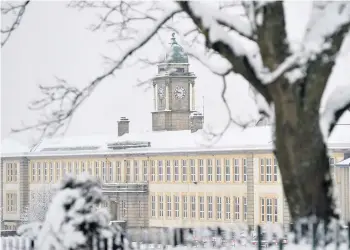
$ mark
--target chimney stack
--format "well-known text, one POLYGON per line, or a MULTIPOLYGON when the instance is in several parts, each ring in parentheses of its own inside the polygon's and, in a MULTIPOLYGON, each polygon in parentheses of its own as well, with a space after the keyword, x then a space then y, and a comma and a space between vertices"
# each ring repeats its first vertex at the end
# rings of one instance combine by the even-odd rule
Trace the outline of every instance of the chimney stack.
POLYGON ((202 113, 198 112, 195 112, 190 115, 190 129, 192 134, 198 130, 203 129, 203 127, 204 117, 202 113))
POLYGON ((119 121, 118 122, 118 136, 121 136, 127 133, 129 133, 129 125, 130 121, 125 117, 121 117, 119 121))

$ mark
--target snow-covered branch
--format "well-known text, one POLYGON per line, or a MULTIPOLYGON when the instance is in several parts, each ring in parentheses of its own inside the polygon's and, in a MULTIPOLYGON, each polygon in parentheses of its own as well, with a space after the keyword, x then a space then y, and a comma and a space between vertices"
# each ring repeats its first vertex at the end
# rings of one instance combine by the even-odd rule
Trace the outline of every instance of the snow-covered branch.
POLYGON ((346 84, 340 85, 333 90, 326 102, 323 112, 321 113, 320 122, 321 130, 325 139, 327 139, 337 122, 341 116, 346 110, 350 108, 350 83, 346 84))
POLYGON ((68 85, 63 79, 57 79, 59 84, 52 86, 40 86, 40 90, 44 94, 44 98, 31 104, 31 109, 38 109, 44 111, 48 106, 52 110, 34 125, 24 126, 18 129, 13 129, 13 132, 19 132, 32 129, 36 129, 40 131, 42 136, 52 136, 64 128, 67 128, 75 112, 93 92, 97 86, 99 86, 102 81, 115 74, 116 71, 122 67, 125 62, 130 56, 147 43, 170 18, 181 11, 176 4, 173 7, 163 11, 162 16, 158 18, 150 29, 145 31, 143 35, 139 35, 137 41, 132 44, 129 48, 124 51, 118 60, 116 60, 109 70, 97 77, 85 87, 81 90, 68 85))
POLYGON ((23 1, 22 3, 18 3, 2 2, 1 5, 2 21, 2 25, 5 28, 1 28, 2 41, 1 42, 1 47, 3 47, 9 39, 13 32, 17 29, 20 24, 24 14, 27 7, 30 2, 30 0, 26 0, 28 1, 23 1), (9 21, 3 18, 7 16, 11 16, 15 19, 10 21, 10 25, 6 25, 7 21, 9 21))

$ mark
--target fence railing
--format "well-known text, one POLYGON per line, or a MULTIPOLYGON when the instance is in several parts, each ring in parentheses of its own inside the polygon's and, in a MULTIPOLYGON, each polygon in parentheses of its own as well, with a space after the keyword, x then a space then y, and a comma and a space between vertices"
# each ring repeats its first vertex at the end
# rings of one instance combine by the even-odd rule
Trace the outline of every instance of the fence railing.
MULTIPOLYGON (((110 238, 92 237, 89 241, 86 248, 90 250, 138 249, 143 250, 150 249, 171 249, 175 247, 182 246, 188 248, 222 249, 224 247, 228 249, 243 247, 247 250, 258 250, 270 248, 284 250, 290 249, 309 250, 316 249, 316 246, 328 245, 327 249, 331 250, 350 249, 350 223, 345 226, 338 226, 326 237, 323 230, 317 229, 315 224, 307 223, 293 226, 292 224, 289 230, 284 230, 282 226, 276 225, 257 226, 256 230, 250 232, 243 226, 237 226, 229 228, 159 228, 137 229, 128 229, 126 233, 128 240, 123 239, 123 234, 110 238)), ((13 237, 2 237, 0 247, 4 250, 32 250, 36 249, 35 242, 27 238, 17 236, 13 237)))

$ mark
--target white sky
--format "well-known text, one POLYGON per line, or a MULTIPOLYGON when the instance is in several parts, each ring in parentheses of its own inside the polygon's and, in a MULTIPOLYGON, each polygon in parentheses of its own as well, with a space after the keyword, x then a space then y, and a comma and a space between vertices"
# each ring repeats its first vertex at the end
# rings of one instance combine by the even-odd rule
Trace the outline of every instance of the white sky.
MULTIPOLYGON (((106 35, 99 33, 93 33, 86 28, 95 20, 94 16, 89 13, 66 8, 66 2, 38 2, 34 1, 28 8, 21 25, 15 32, 2 50, 1 63, 1 139, 8 138, 11 128, 20 126, 22 121, 33 124, 39 116, 26 108, 28 103, 38 97, 37 84, 54 84, 54 75, 65 79, 72 84, 82 87, 101 73, 104 68, 101 53, 108 54, 112 48, 106 45, 106 35)), ((109 79, 99 86, 94 93, 78 111, 69 128, 66 135, 77 135, 117 133, 117 121, 120 116, 127 116, 131 121, 129 130, 137 132, 151 129, 151 112, 153 108, 152 91, 146 91, 140 87, 136 87, 137 79, 147 79, 156 72, 156 67, 145 69, 135 68, 119 71, 115 78, 109 79)), ((197 75, 196 86, 196 93, 198 109, 202 110, 202 95, 205 101, 205 124, 218 128, 226 124, 227 114, 220 97, 222 86, 221 81, 200 64, 191 59, 191 70, 197 75)), ((255 114, 256 108, 248 94, 247 84, 236 77, 231 77, 229 84, 228 96, 234 114, 245 117, 249 114, 255 114)), ((294 2, 288 4, 287 22, 289 31, 296 40, 300 39, 307 16, 308 2, 294 2)), ((328 89, 350 78, 348 63, 350 59, 350 39, 348 39, 346 48, 332 76, 328 89)), ((29 143, 35 135, 33 132, 12 135, 24 143, 29 143)), ((164 51, 158 46, 152 46, 152 54, 161 55, 164 51)), ((350 123, 350 116, 341 120, 350 123)))

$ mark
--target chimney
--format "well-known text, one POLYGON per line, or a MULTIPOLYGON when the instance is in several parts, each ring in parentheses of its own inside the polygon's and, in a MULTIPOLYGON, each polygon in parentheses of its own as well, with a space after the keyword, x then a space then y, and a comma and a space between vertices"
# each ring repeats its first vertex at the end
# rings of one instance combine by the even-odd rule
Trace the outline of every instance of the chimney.
POLYGON ((190 127, 191 133, 193 133, 203 128, 203 124, 204 118, 203 114, 199 112, 195 112, 190 115, 190 127))
POLYGON ((129 133, 129 125, 130 121, 125 117, 121 117, 119 121, 118 122, 118 136, 121 136, 127 133, 129 133))

